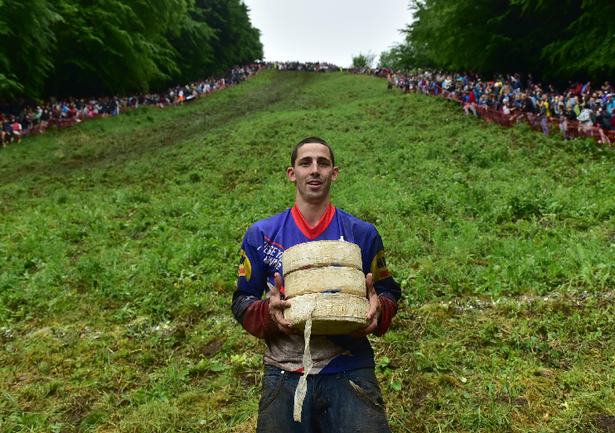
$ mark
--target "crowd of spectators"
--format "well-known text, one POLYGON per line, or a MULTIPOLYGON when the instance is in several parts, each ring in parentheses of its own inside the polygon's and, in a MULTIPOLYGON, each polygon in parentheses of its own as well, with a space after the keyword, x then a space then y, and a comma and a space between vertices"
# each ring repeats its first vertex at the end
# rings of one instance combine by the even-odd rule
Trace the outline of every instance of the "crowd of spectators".
POLYGON ((88 98, 68 98, 60 100, 54 98, 36 103, 23 100, 9 106, 0 106, 1 143, 3 147, 12 142, 20 142, 23 137, 43 132, 52 126, 67 126, 91 118, 118 115, 130 108, 138 109, 139 106, 154 106, 163 107, 187 102, 220 89, 230 87, 240 83, 262 69, 271 69, 301 71, 331 72, 341 70, 337 66, 324 62, 258 62, 243 66, 236 66, 228 70, 224 76, 201 80, 182 86, 177 85, 169 88, 164 92, 132 95, 127 97, 123 96, 88 98))
MULTIPOLYGON (((552 85, 544 86, 540 82, 536 82, 531 74, 525 77, 518 73, 510 75, 495 75, 489 81, 476 74, 425 71, 409 74, 382 68, 353 68, 350 73, 374 75, 387 78, 389 89, 395 86, 406 92, 417 92, 434 95, 441 95, 459 102, 467 115, 483 116, 490 120, 498 113, 508 121, 528 120, 534 129, 540 128, 545 135, 550 135, 549 124, 557 124, 567 139, 574 137, 572 125, 581 125, 603 131, 615 131, 615 90, 609 82, 595 88, 590 83, 571 83, 561 92, 552 85)), ((62 100, 52 99, 35 104, 22 101, 10 107, 0 107, 1 141, 3 147, 12 142, 20 142, 22 138, 34 133, 43 132, 54 124, 58 125, 70 120, 76 122, 95 117, 118 115, 128 109, 146 105, 162 107, 183 103, 223 88, 237 85, 262 69, 271 69, 301 71, 333 72, 341 70, 338 66, 323 62, 306 63, 296 62, 263 62, 230 68, 224 76, 201 80, 182 86, 174 86, 161 93, 139 94, 127 97, 69 98, 62 100)), ((608 141, 604 133, 598 135, 608 141)))
POLYGON ((213 77, 201 80, 182 86, 177 85, 169 88, 163 92, 110 97, 70 98, 62 99, 50 98, 49 100, 36 102, 20 100, 13 104, 0 106, 1 143, 3 147, 11 143, 20 143, 21 139, 30 135, 43 132, 54 125, 70 124, 92 118, 108 116, 121 114, 130 108, 138 109, 139 106, 155 106, 162 107, 184 103, 217 90, 233 86, 241 83, 261 68, 261 64, 251 64, 244 66, 236 66, 230 69, 222 77, 213 77))
POLYGON ((341 70, 338 66, 325 62, 309 62, 303 63, 296 61, 293 62, 267 62, 262 64, 263 67, 267 69, 289 70, 296 71, 304 71, 327 72, 336 72, 341 70))
POLYGON ((409 74, 383 69, 356 68, 351 72, 380 76, 388 78, 390 87, 396 86, 406 92, 419 92, 427 94, 440 95, 459 101, 466 115, 481 116, 496 111, 509 119, 530 121, 532 126, 539 127, 545 135, 550 135, 549 124, 557 123, 567 140, 573 137, 570 132, 570 125, 577 124, 597 128, 597 137, 606 137, 599 131, 615 131, 615 90, 608 81, 600 86, 592 87, 592 82, 580 83, 569 82, 562 92, 552 85, 543 86, 541 82, 536 82, 530 73, 525 77, 518 73, 510 75, 494 75, 491 80, 486 80, 476 74, 458 73, 450 73, 439 71, 425 71, 409 74))

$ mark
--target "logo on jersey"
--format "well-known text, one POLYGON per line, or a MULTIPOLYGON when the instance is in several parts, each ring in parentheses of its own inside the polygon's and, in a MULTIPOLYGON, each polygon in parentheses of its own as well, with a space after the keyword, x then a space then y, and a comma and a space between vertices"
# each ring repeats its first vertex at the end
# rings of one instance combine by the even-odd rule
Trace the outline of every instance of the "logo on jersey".
POLYGON ((263 253, 264 257, 263 261, 265 265, 269 266, 278 270, 282 267, 282 256, 284 251, 280 245, 272 241, 268 238, 264 237, 263 253))
POLYGON ((386 279, 391 276, 390 272, 387 266, 383 250, 381 250, 375 257, 372 262, 371 267, 371 271, 374 283, 380 280, 386 279))
POLYGON ((239 278, 240 277, 244 277, 249 281, 251 277, 251 264, 248 257, 243 249, 242 250, 241 248, 240 253, 239 278))

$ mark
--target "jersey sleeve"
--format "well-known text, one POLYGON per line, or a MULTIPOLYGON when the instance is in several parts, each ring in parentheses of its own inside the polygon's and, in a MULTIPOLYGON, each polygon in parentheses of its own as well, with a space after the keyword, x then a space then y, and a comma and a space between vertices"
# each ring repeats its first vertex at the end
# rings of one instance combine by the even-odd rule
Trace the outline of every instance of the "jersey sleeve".
POLYGON ((239 265, 237 286, 233 295, 232 310, 235 319, 251 334, 259 338, 268 338, 280 332, 269 313, 269 299, 263 300, 262 298, 267 288, 267 275, 263 260, 254 244, 255 239, 251 239, 250 230, 244 238, 239 254, 240 258, 239 265))
POLYGON ((374 229, 376 232, 370 245, 363 253, 364 271, 366 274, 372 272, 373 284, 375 289, 380 299, 382 308, 381 317, 377 328, 374 333, 377 335, 384 335, 390 326, 392 319, 397 311, 397 303, 401 296, 401 288, 391 275, 386 262, 384 247, 382 240, 378 232, 374 229))

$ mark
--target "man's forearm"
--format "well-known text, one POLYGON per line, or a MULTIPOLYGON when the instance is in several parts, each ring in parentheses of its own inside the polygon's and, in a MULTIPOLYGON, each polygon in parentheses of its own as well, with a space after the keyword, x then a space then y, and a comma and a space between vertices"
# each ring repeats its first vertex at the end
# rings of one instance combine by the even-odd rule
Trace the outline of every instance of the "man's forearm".
POLYGON ((235 317, 250 334, 262 339, 269 338, 280 332, 277 326, 269 314, 269 300, 254 300, 251 302, 244 298, 243 301, 234 300, 233 310, 235 317), (247 308, 245 304, 250 302, 247 308), (241 309, 244 311, 239 311, 241 309))
POLYGON ((379 296, 381 304, 381 315, 378 326, 374 332, 375 335, 381 336, 385 334, 389 328, 393 317, 395 316, 397 309, 395 302, 389 298, 384 296, 379 296))

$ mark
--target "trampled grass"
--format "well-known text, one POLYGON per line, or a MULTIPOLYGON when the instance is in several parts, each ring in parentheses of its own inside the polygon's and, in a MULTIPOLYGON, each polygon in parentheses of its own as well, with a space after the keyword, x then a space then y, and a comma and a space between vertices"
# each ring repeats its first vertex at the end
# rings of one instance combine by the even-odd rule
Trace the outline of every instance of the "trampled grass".
POLYGON ((441 99, 387 92, 384 80, 364 76, 266 71, 244 84, 179 108, 145 109, 29 139, 0 153, 0 379, 0 430, 8 432, 105 432, 254 431, 265 344, 248 335, 231 317, 230 301, 236 278, 239 244, 250 223, 293 206, 294 191, 284 175, 292 145, 310 135, 322 136, 334 146, 340 174, 332 193, 334 205, 376 225, 383 236, 392 272, 403 287, 404 296, 390 333, 373 341, 392 429, 396 432, 467 431, 514 432, 615 431, 614 285, 615 281, 615 160, 613 153, 588 141, 567 142, 537 134, 522 126, 507 130, 464 116, 458 107, 441 99))

